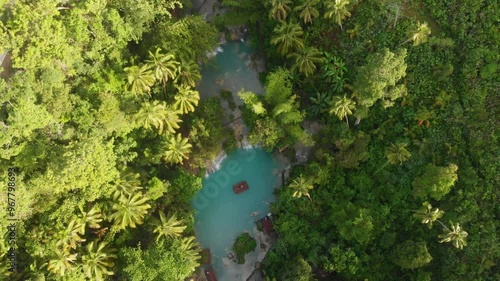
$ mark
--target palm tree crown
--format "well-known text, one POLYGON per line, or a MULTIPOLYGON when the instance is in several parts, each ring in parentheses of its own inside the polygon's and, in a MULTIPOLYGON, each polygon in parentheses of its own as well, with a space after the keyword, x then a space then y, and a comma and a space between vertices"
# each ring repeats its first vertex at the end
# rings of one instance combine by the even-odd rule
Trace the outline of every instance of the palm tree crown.
POLYGON ((180 112, 185 114, 191 112, 195 111, 195 106, 197 106, 200 99, 200 97, 199 92, 193 89, 189 86, 180 86, 176 88, 178 89, 178 91, 174 98, 175 98, 176 101, 174 105, 176 109, 180 112))
POLYGON ((269 13, 269 17, 275 19, 273 20, 283 21, 287 18, 287 13, 291 10, 289 6, 290 3, 291 5, 291 0, 270 0, 271 2, 271 8, 269 13))
POLYGON ((445 227, 445 233, 439 235, 440 240, 439 241, 440 243, 447 242, 452 242, 452 245, 457 248, 462 249, 463 249, 463 247, 467 245, 466 238, 468 235, 468 233, 462 229, 459 223, 454 224, 452 222, 450 228, 445 227))
POLYGON ((103 275, 112 275, 115 273, 107 269, 113 267, 114 264, 111 260, 117 257, 113 254, 106 247, 106 242, 102 242, 98 244, 94 241, 93 241, 86 246, 86 253, 82 256, 83 268, 85 275, 92 280, 100 281, 104 280, 103 275))
POLYGON ((82 223, 77 221, 78 220, 72 220, 65 229, 59 232, 59 237, 58 241, 56 245, 61 248, 65 250, 69 248, 76 249, 78 243, 84 242, 85 240, 79 235, 83 235, 85 228, 83 224, 83 232, 82 229, 82 223))
POLYGON ((324 16, 326 18, 333 18, 335 22, 336 23, 343 29, 342 25, 342 21, 347 17, 351 15, 347 8, 348 3, 349 5, 349 0, 331 0, 327 1, 326 6, 327 10, 324 16))
POLYGON ((150 59, 145 62, 149 63, 152 66, 154 73, 156 79, 162 82, 164 87, 168 80, 173 79, 177 76, 177 73, 180 63, 175 60, 175 55, 171 53, 162 54, 160 48, 158 48, 155 53, 149 52, 150 59))
POLYGON ((316 68, 316 64, 320 64, 323 60, 322 53, 317 49, 313 47, 308 47, 290 55, 287 57, 295 59, 295 63, 290 70, 294 73, 297 69, 307 77, 311 75, 315 72, 316 68))
POLYGON ((182 225, 182 221, 177 220, 176 215, 174 214, 172 215, 167 219, 163 212, 160 212, 160 218, 161 222, 157 225, 153 232, 153 233, 157 233, 157 236, 156 241, 160 240, 163 236, 173 238, 181 236, 182 233, 186 228, 187 227, 182 225))
POLYGON ((184 86, 188 86, 195 87, 197 81, 201 80, 201 75, 199 69, 199 67, 197 63, 193 61, 186 62, 185 60, 181 60, 180 66, 179 66, 178 70, 178 74, 175 80, 176 83, 184 86))
POLYGON ((66 271, 67 270, 71 270, 73 267, 73 265, 77 259, 78 254, 74 253, 71 253, 70 251, 59 248, 56 248, 53 252, 54 256, 49 261, 46 265, 47 265, 47 269, 53 273, 57 274, 63 277, 66 271))
POLYGON ((161 134, 165 128, 171 133, 175 133, 175 129, 180 128, 179 123, 183 121, 178 117, 178 111, 171 106, 167 106, 165 102, 156 100, 152 102, 145 102, 135 117, 137 122, 147 129, 153 127, 157 128, 159 133, 161 134))
POLYGON ((401 164, 405 161, 406 161, 411 157, 411 153, 406 149, 407 143, 399 143, 395 144, 391 144, 386 150, 386 155, 390 164, 397 164, 397 163, 401 164))
POLYGON ((121 229, 128 227, 134 228, 138 225, 143 223, 144 216, 147 214, 147 210, 152 207, 147 202, 148 198, 142 195, 142 193, 137 193, 133 196, 115 198, 119 200, 111 208, 115 211, 108 217, 113 220, 115 224, 121 229))
POLYGON ((293 181, 289 186, 293 191, 293 192, 292 196, 298 198, 303 197, 301 196, 306 196, 312 201, 311 196, 310 198, 309 190, 313 189, 314 187, 312 183, 309 179, 307 179, 301 174, 297 179, 293 180, 293 181))
POLYGON ((119 179, 117 180, 112 196, 116 198, 118 197, 131 195, 142 188, 140 185, 141 183, 139 179, 139 175, 138 173, 128 172, 122 172, 119 179))
POLYGON ((415 33, 411 36, 409 40, 413 41, 413 45, 416 46, 424 43, 427 42, 428 37, 431 33, 431 30, 428 25, 427 22, 421 23, 419 21, 418 26, 418 27, 415 33))
POLYGON ((177 134, 177 136, 171 135, 167 138, 166 143, 166 150, 164 154, 164 157, 167 162, 175 164, 176 163, 182 163, 183 159, 188 159, 187 154, 189 154, 192 147, 192 145, 188 143, 188 138, 182 138, 181 134, 177 134))
POLYGON ((127 74, 127 84, 131 92, 136 95, 149 94, 153 85, 155 81, 155 77, 152 71, 150 70, 148 65, 143 65, 140 67, 136 65, 124 68, 124 70, 127 74))
POLYGON ((319 16, 319 12, 317 8, 317 6, 319 2, 319 0, 305 0, 302 4, 294 8, 294 11, 300 12, 299 17, 303 20, 305 24, 310 23, 312 23, 313 18, 315 18, 319 16))
POLYGON ((345 96, 341 97, 337 96, 332 99, 330 112, 331 114, 335 114, 341 120, 345 118, 346 120, 347 125, 349 128, 348 115, 352 115, 352 110, 356 109, 355 108, 355 102, 344 95, 345 96))
POLYGON ((272 37, 271 42, 272 44, 277 45, 278 51, 283 55, 287 54, 291 49, 299 50, 304 48, 303 41, 301 37, 303 33, 303 31, 299 24, 293 23, 282 23, 277 26, 274 30, 275 35, 272 37))
POLYGON ((427 202, 424 202, 421 209, 417 210, 414 215, 415 218, 420 219, 423 224, 428 224, 428 228, 432 228, 433 221, 434 222, 443 216, 444 212, 438 208, 433 209, 431 204, 427 202))

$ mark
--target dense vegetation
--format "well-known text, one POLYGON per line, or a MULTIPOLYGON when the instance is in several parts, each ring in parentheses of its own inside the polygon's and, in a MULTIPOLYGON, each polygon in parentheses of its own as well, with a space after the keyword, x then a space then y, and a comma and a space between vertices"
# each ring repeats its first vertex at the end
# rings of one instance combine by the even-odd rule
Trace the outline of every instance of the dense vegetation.
POLYGON ((218 44, 218 31, 199 16, 180 16, 186 3, 179 1, 93 1, 0 1, 1 50, 7 52, 12 62, 3 73, 0 82, 0 156, 2 190, 1 195, 1 228, 5 230, 9 223, 7 210, 7 183, 15 185, 11 193, 15 197, 14 214, 17 219, 15 247, 17 273, 12 274, 7 252, 10 246, 5 238, 1 240, 1 280, 102 280, 112 278, 118 280, 181 280, 191 275, 198 265, 199 249, 194 240, 191 198, 202 187, 199 173, 203 172, 205 161, 222 151, 221 144, 227 134, 221 123, 221 107, 218 101, 199 102, 199 94, 194 87, 201 77, 198 63, 207 60, 206 53, 218 44), (195 108, 203 108, 194 114, 195 108))
POLYGON ((206 53, 218 45, 218 29, 241 23, 249 28, 253 44, 266 59, 265 95, 241 91, 243 119, 250 128, 248 140, 271 151, 281 151, 295 163, 295 149, 311 146, 308 162, 293 166, 288 184, 277 192, 277 202, 271 205, 279 238, 262 265, 269 280, 499 280, 498 201, 498 117, 500 81, 500 11, 496 0, 357 0, 222 0, 228 12, 215 18, 213 26, 201 17, 184 14, 189 1, 168 0, 0 1, 0 50, 11 60, 0 76, 0 137, 1 197, 0 227, 6 230, 12 217, 17 218, 15 244, 17 272, 11 273, 9 236, 0 241, 1 280, 185 280, 199 264, 200 251, 194 239, 191 199, 200 188, 207 159, 213 159, 225 147, 234 148, 233 132, 222 124, 224 112, 219 99, 200 100, 196 85, 201 78, 198 64, 207 61, 206 53))
MULTIPOLYGON (((314 144, 308 163, 294 166, 288 186, 278 191, 278 200, 272 207, 280 240, 265 260, 265 271, 269 279, 290 280, 499 280, 497 261, 500 255, 498 236, 498 122, 500 40, 497 1, 464 1, 331 0, 275 1, 223 1, 235 9, 222 19, 228 23, 243 19, 251 29, 256 47, 267 57, 268 67, 273 73, 267 76, 266 96, 254 98, 248 93, 239 94, 245 102, 246 119, 252 126, 250 138, 272 151, 306 140, 303 119, 319 126, 321 131, 312 135, 314 144), (281 100, 274 98, 277 92, 281 100)), ((294 158, 293 148, 284 152, 294 158)))

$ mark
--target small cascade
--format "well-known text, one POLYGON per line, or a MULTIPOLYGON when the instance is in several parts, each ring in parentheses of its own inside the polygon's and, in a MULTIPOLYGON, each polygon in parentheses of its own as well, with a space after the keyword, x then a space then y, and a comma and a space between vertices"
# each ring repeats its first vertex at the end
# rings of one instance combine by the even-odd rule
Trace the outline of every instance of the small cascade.
POLYGON ((205 178, 208 178, 211 173, 215 172, 220 169, 220 166, 222 162, 227 156, 226 152, 224 151, 222 151, 216 158, 215 160, 212 160, 208 162, 207 163, 205 178))
POLYGON ((298 163, 305 162, 306 162, 308 158, 307 157, 307 150, 304 149, 304 147, 300 146, 297 150, 295 155, 298 163))
POLYGON ((211 51, 206 53, 207 58, 211 58, 215 57, 218 53, 222 53, 223 51, 222 47, 221 46, 217 46, 214 50, 211 51))
POLYGON ((255 148, 255 146, 250 144, 247 139, 247 136, 244 136, 241 142, 241 147, 246 150, 247 150, 255 148))
POLYGON ((215 171, 219 170, 220 168, 220 166, 222 162, 227 156, 226 152, 223 150, 217 157, 214 161, 212 161, 214 165, 215 169, 215 171))

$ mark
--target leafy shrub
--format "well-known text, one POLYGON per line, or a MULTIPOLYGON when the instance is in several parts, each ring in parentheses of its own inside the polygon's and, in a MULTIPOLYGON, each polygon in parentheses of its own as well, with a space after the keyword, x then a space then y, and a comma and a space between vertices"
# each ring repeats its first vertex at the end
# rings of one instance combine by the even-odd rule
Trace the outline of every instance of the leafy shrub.
POLYGON ((245 262, 245 255, 253 251, 256 247, 256 240, 253 238, 247 233, 244 233, 237 237, 237 238, 233 246, 233 250, 236 254, 238 263, 240 264, 244 264, 245 262))

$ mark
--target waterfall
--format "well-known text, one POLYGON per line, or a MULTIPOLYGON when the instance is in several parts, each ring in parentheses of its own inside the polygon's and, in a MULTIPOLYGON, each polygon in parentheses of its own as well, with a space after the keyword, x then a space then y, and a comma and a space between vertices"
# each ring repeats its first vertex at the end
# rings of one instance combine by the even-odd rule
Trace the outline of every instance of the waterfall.
POLYGON ((246 150, 252 149, 256 147, 256 146, 250 144, 247 139, 247 136, 245 135, 242 140, 241 143, 241 147, 246 150))
POLYGON ((218 53, 222 53, 223 51, 222 47, 220 45, 218 46, 213 50, 206 53, 207 58, 211 58, 216 56, 218 53))
POLYGON ((224 151, 222 151, 216 158, 216 159, 209 161, 206 170, 205 178, 208 178, 209 174, 215 172, 220 169, 220 166, 223 161, 227 156, 226 152, 224 151))
POLYGON ((302 162, 300 159, 303 159, 304 162, 307 161, 307 152, 301 145, 297 150, 295 155, 299 163, 302 162))
POLYGON ((216 171, 220 169, 220 166, 222 162, 227 156, 226 152, 223 150, 217 157, 214 161, 212 161, 216 171))

